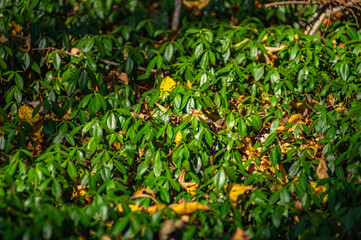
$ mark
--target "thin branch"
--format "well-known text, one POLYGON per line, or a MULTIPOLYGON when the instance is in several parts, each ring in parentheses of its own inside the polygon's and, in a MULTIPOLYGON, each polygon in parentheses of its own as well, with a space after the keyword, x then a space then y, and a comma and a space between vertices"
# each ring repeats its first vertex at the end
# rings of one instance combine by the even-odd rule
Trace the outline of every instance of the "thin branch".
MULTIPOLYGON (((52 47, 47 47, 45 48, 33 48, 32 50, 36 51, 49 50, 56 51, 60 51, 60 50, 66 53, 67 55, 75 57, 79 57, 83 54, 75 54, 68 51, 59 49, 52 47)), ((108 65, 119 67, 120 65, 119 63, 107 60, 99 59, 95 59, 96 61, 104 63, 108 65)), ((146 71, 146 68, 138 66, 140 67, 136 68, 140 71, 146 71)), ((151 69, 150 71, 154 73, 158 72, 157 71, 156 69, 151 69)), ((84 59, 88 59, 87 58, 84 54, 84 59)))
POLYGON ((283 2, 277 2, 266 4, 265 3, 265 7, 269 8, 274 7, 276 7, 286 5, 321 5, 324 3, 318 2, 302 1, 285 1, 283 2))
POLYGON ((310 31, 308 32, 306 28, 305 34, 314 35, 318 29, 321 25, 325 18, 337 13, 345 9, 346 8, 351 7, 356 3, 361 3, 361 0, 355 0, 348 2, 344 3, 340 6, 325 10, 327 11, 323 13, 322 13, 317 20, 310 31))
POLYGON ((181 14, 182 0, 175 0, 175 5, 173 17, 172 22, 172 31, 174 31, 178 30, 180 23, 181 14))

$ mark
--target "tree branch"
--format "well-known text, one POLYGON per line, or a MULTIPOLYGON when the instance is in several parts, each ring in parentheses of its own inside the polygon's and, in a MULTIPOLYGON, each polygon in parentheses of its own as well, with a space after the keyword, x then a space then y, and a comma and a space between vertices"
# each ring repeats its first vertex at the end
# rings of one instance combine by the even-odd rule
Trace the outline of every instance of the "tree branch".
MULTIPOLYGON (((354 4, 361 3, 361 0, 353 0, 353 1, 342 3, 342 5, 328 9, 320 15, 315 23, 312 28, 309 28, 305 30, 304 34, 314 35, 319 28, 326 17, 330 17, 332 15, 345 9, 346 8, 353 7, 354 4)), ((314 21, 314 19, 311 20, 314 21)))
POLYGON ((178 30, 180 23, 181 14, 182 0, 175 0, 175 5, 173 17, 172 22, 172 31, 174 31, 178 30))
POLYGON ((266 4, 265 3, 265 7, 269 8, 274 7, 276 7, 286 5, 321 5, 324 3, 318 2, 302 1, 284 1, 282 2, 277 2, 266 4))

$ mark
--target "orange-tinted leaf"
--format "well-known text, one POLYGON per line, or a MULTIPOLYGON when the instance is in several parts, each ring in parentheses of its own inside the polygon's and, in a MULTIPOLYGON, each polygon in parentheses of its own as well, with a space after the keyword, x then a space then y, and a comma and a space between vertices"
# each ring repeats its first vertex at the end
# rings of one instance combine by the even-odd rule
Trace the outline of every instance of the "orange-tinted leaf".
POLYGON ((236 230, 235 234, 233 235, 232 240, 249 240, 250 238, 249 234, 245 231, 242 229, 238 227, 236 230))
POLYGON ((186 203, 172 204, 169 207, 175 212, 180 215, 187 215, 192 214, 198 210, 201 210, 206 211, 211 210, 209 207, 198 202, 184 202, 186 203))
POLYGON ((302 115, 300 114, 295 114, 293 115, 289 118, 288 123, 294 123, 298 122, 298 121, 303 119, 302 115))
POLYGON ((227 193, 228 198, 232 201, 230 202, 237 202, 239 196, 242 195, 248 191, 252 189, 252 187, 251 185, 247 186, 242 184, 231 184, 233 185, 229 185, 225 186, 227 193))
POLYGON ((146 210, 147 212, 151 214, 155 213, 155 212, 160 210, 166 207, 166 205, 164 204, 157 204, 155 205, 149 206, 146 210))
POLYGON ((327 163, 325 158, 323 158, 325 157, 321 158, 316 171, 318 178, 321 179, 328 178, 329 176, 327 170, 328 172, 328 168, 327 163))

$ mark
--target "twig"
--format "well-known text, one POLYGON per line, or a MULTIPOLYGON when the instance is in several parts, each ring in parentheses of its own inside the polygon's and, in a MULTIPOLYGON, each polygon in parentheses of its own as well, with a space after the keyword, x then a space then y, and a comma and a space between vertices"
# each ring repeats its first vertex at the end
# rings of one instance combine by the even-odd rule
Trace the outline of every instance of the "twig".
POLYGON ((340 6, 325 10, 327 11, 323 13, 322 13, 317 20, 311 29, 308 32, 308 29, 305 30, 305 34, 314 35, 318 29, 321 25, 325 18, 337 13, 345 9, 345 8, 352 7, 352 5, 356 4, 357 3, 361 3, 361 0, 355 0, 348 2, 344 3, 340 6))
MULTIPOLYGON (((66 53, 67 55, 75 57, 79 57, 82 55, 72 53, 68 51, 59 49, 52 47, 47 47, 45 48, 33 48, 32 50, 36 51, 49 50, 56 51, 60 51, 60 50, 66 53)), ((120 65, 119 63, 107 60, 99 59, 94 59, 97 61, 104 63, 108 65, 119 67, 120 65)), ((140 67, 136 68, 140 71, 146 71, 146 68, 138 66, 140 67)), ((156 69, 151 69, 150 71, 154 73, 158 72, 157 71, 156 69)), ((84 59, 88 59, 87 58, 84 54, 84 59)))
POLYGON ((172 22, 172 31, 174 31, 178 30, 179 27, 181 14, 182 0, 175 0, 175 5, 173 17, 172 22))
POLYGON ((270 8, 272 7, 276 7, 286 5, 322 5, 322 3, 320 2, 301 1, 285 1, 283 2, 277 2, 266 4, 265 3, 265 7, 270 8))

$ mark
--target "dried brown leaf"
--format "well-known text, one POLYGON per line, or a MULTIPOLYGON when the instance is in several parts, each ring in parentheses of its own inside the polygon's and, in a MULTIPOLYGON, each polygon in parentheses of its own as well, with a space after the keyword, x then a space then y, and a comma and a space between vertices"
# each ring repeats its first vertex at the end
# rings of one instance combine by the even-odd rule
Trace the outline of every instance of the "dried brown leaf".
POLYGON ((232 238, 232 240, 249 240, 250 238, 249 234, 241 228, 237 227, 236 231, 232 238))

